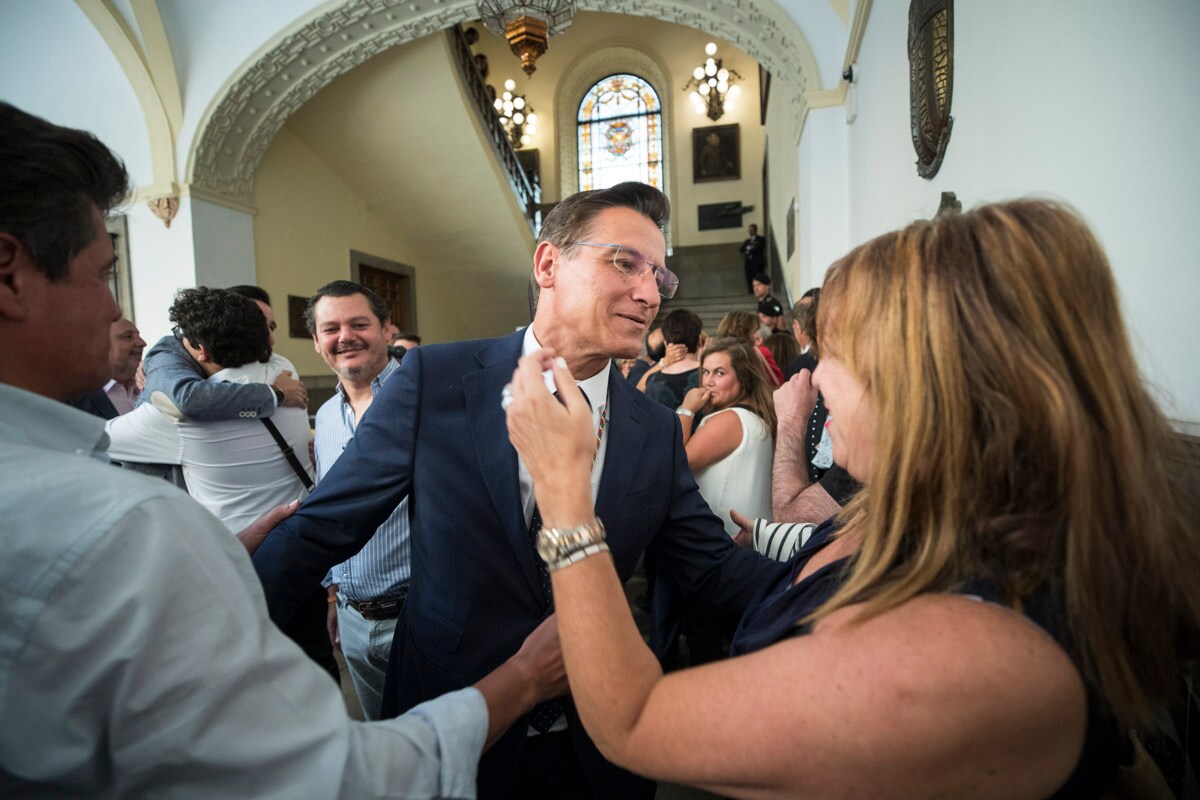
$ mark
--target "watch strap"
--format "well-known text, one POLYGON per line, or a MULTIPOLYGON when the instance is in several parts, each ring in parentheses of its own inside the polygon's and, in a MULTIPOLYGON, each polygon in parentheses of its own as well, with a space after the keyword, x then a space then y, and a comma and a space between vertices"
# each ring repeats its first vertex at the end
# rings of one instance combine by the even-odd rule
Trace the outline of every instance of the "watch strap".
POLYGON ((606 542, 601 541, 584 547, 554 562, 547 565, 550 572, 554 572, 564 568, 589 557, 604 552, 610 552, 610 549, 606 542))

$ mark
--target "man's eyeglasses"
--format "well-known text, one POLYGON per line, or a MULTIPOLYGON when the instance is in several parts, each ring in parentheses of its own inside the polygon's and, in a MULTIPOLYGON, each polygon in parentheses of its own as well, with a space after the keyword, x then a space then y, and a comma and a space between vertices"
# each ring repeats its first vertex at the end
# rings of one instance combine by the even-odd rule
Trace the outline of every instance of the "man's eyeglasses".
POLYGON ((628 278, 640 278, 652 271, 659 292, 665 299, 673 297, 678 287, 678 277, 664 266, 656 264, 648 260, 637 251, 615 243, 600 243, 574 240, 573 245, 603 248, 610 248, 612 252, 610 257, 604 259, 621 274, 628 278))
POLYGON ((171 332, 176 339, 183 340, 185 335, 181 328, 177 325, 172 328, 171 332))

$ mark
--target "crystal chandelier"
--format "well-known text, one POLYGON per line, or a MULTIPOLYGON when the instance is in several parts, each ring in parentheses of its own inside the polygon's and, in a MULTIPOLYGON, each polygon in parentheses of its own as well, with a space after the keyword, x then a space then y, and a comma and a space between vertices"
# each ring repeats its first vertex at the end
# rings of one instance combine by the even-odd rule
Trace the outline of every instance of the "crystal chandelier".
POLYGON ((533 0, 526 2, 519 0, 477 0, 477 8, 487 28, 494 33, 505 37, 515 55, 520 58, 523 71, 530 76, 536 70, 535 61, 546 51, 548 38, 563 32, 571 23, 576 10, 574 0, 533 0))
POLYGON ((717 49, 716 43, 710 42, 705 45, 706 61, 702 65, 695 68, 692 79, 685 85, 684 91, 691 91, 691 98, 697 113, 704 113, 714 121, 719 120, 726 111, 732 111, 741 88, 734 83, 743 78, 735 71, 724 68, 721 59, 715 58, 717 49))
POLYGON ((530 143, 532 136, 536 133, 537 115, 527 102, 524 95, 514 94, 516 87, 515 81, 509 79, 504 82, 504 94, 495 100, 494 105, 501 122, 509 136, 514 148, 518 149, 530 143))

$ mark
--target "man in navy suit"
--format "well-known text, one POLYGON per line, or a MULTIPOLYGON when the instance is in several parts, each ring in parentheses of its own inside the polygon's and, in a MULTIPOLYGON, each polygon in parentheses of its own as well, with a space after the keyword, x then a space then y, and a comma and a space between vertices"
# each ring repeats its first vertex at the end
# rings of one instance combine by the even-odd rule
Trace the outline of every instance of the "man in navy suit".
MULTIPOLYGON (((427 346, 410 353, 360 422, 356 437, 307 502, 266 540, 254 558, 275 620, 286 621, 310 584, 331 566, 357 551, 405 495, 410 499, 413 574, 402 622, 395 638, 385 711, 401 711, 424 699, 473 682, 511 654, 550 609, 549 581, 530 539, 539 522, 530 480, 508 439, 501 397, 521 354, 552 346, 565 360, 591 403, 598 438, 591 486, 619 573, 627 579, 648 547, 672 573, 684 592, 739 614, 760 587, 780 576, 783 566, 736 548, 700 495, 686 460, 679 425, 670 410, 643 397, 611 367, 613 357, 635 357, 664 296, 671 296, 678 281, 664 266, 669 203, 658 189, 632 183, 575 195, 562 202, 546 217, 532 263, 539 298, 531 327, 500 339, 427 346)), ((592 745, 567 696, 513 726, 480 762, 479 797, 653 797, 654 784, 611 765, 592 745)))

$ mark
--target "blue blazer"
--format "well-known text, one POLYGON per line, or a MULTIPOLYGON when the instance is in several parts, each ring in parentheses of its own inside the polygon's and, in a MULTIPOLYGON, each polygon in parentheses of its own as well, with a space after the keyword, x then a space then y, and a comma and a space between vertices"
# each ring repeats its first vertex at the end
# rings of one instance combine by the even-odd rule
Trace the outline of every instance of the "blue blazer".
MULTIPOLYGON (((509 441, 499 398, 520 357, 524 333, 520 331, 503 338, 423 347, 409 353, 360 421, 354 440, 300 509, 267 538, 254 557, 273 618, 282 623, 329 567, 356 553, 406 495, 412 520, 412 576, 408 598, 394 644, 385 711, 401 711, 439 694, 473 684, 512 655, 548 611, 521 506, 516 452, 509 441)), ((740 614, 756 594, 775 583, 787 567, 736 547, 700 495, 686 460, 678 421, 670 410, 643 397, 614 370, 610 374, 608 442, 596 510, 606 526, 608 542, 621 580, 629 579, 645 549, 653 547, 660 564, 671 570, 685 593, 740 614)), ((587 779, 597 796, 653 796, 653 784, 608 763, 593 746, 567 699, 569 729, 587 779)), ((479 797, 504 796, 525 740, 527 724, 521 720, 482 757, 479 775, 479 797)))

